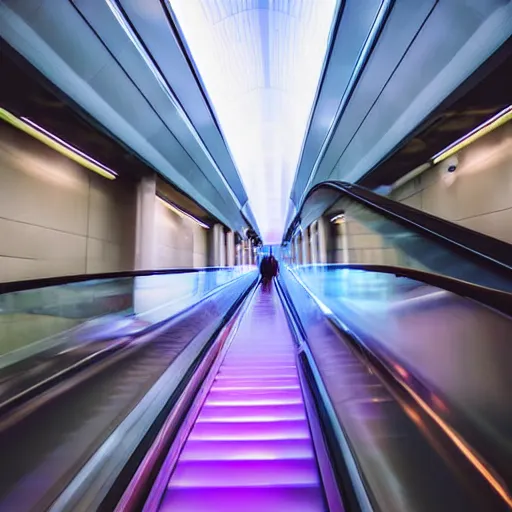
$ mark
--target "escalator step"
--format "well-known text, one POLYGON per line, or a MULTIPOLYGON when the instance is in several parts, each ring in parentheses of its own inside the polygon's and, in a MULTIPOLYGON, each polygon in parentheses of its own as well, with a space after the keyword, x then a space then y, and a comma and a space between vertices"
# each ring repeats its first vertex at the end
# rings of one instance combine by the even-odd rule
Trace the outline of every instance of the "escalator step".
POLYGON ((161 503, 160 512, 166 512, 283 512, 288 510, 295 512, 317 512, 324 509, 322 491, 317 484, 309 486, 270 486, 254 487, 182 488, 173 488, 173 492, 167 493, 161 503))
POLYGON ((258 421, 262 422, 279 420, 297 420, 306 418, 304 406, 300 403, 293 404, 255 405, 235 405, 237 406, 208 405, 204 405, 198 418, 198 423, 206 421, 212 422, 216 421, 225 422, 241 422, 245 421, 250 422, 258 421))
POLYGON ((283 439, 299 439, 308 438, 310 434, 308 425, 306 420, 300 420, 292 421, 287 420, 283 421, 263 422, 206 422, 198 423, 194 426, 189 439, 194 440, 260 440, 283 439))
POLYGON ((293 459, 312 458, 314 454, 311 440, 305 438, 301 439, 273 440, 218 441, 190 440, 187 444, 181 455, 180 460, 262 460, 293 459))
POLYGON ((174 472, 170 488, 187 487, 200 487, 204 488, 221 487, 285 486, 319 485, 319 478, 315 458, 299 459, 247 460, 225 460, 203 461, 194 460, 190 461, 180 460, 174 472))

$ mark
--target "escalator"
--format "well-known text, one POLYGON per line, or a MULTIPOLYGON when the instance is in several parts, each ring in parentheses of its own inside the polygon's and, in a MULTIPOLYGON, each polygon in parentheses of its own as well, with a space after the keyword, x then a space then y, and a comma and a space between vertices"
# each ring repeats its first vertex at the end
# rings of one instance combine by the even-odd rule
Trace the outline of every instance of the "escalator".
POLYGON ((275 291, 267 292, 258 289, 252 299, 226 352, 205 398, 198 408, 190 431, 176 461, 171 454, 164 463, 146 504, 144 511, 204 511, 233 512, 242 510, 250 512, 293 510, 299 512, 318 512, 327 510, 327 506, 307 415, 297 365, 296 349, 281 302, 275 291))
POLYGON ((509 440, 512 415, 507 391, 512 384, 508 362, 512 356, 509 339, 512 328, 512 256, 511 245, 409 207, 352 184, 329 182, 314 186, 287 232, 287 241, 296 240, 317 218, 324 217, 333 227, 338 218, 343 224, 335 236, 346 236, 354 221, 354 240, 360 235, 361 245, 332 246, 328 264, 304 265, 295 244, 291 267, 280 278, 302 322, 310 353, 318 365, 318 377, 331 399, 332 413, 348 436, 374 507, 381 510, 509 510, 512 506, 512 447, 509 440), (367 366, 367 375, 359 368, 351 373, 341 360, 356 364, 357 358, 367 366), (355 395, 379 405, 356 406, 355 395), (377 386, 375 396, 362 389, 366 386, 377 386))
POLYGON ((509 430, 512 418, 506 392, 512 384, 506 362, 512 355, 508 338, 512 328, 512 264, 509 245, 413 210, 355 186, 328 183, 315 188, 287 232, 288 241, 322 215, 329 217, 350 208, 359 221, 384 238, 388 247, 402 258, 399 262, 370 261, 363 264, 291 265, 284 267, 278 282, 279 297, 258 292, 240 323, 240 327, 192 408, 165 457, 143 507, 144 512, 175 510, 183 512, 257 510, 334 510, 400 512, 508 510, 512 507, 509 430), (315 435, 314 424, 320 425, 320 435, 315 435), (289 327, 297 346, 293 349, 289 327))
MULTIPOLYGON (((493 306, 512 314, 511 294, 512 290, 512 253, 510 244, 426 213, 384 197, 357 185, 341 182, 326 182, 317 185, 310 190, 300 210, 290 224, 284 239, 289 242, 320 217, 324 216, 332 227, 339 216, 345 225, 355 224, 359 235, 363 238, 368 235, 374 240, 379 239, 377 246, 365 251, 345 251, 356 255, 339 258, 333 254, 329 257, 329 263, 351 263, 377 266, 399 267, 445 276, 482 287, 480 296, 491 302, 493 306), (490 290, 489 295, 483 288, 490 290)), ((331 242, 337 236, 332 232, 331 242)), ((331 254, 336 251, 331 246, 331 254)))
POLYGON ((204 511, 363 511, 401 512, 507 510, 512 506, 509 433, 512 420, 506 392, 512 385, 508 365, 512 352, 507 338, 512 330, 509 255, 501 242, 489 243, 486 237, 416 213, 413 220, 389 200, 371 196, 371 192, 329 184, 316 189, 288 233, 325 213, 350 207, 359 220, 383 236, 392 248, 404 256, 403 266, 376 263, 285 267, 271 294, 258 289, 243 302, 254 281, 254 275, 223 293, 225 308, 215 296, 179 320, 163 325, 147 343, 136 340, 68 379, 63 380, 0 419, 0 445, 4 462, 0 486, 0 510, 105 511, 204 511), (148 414, 153 402, 161 401, 158 414, 148 414), (187 364, 174 364, 188 351, 187 364))
MULTIPOLYGON (((64 509, 79 510, 65 493, 71 486, 80 491, 80 481, 87 465, 93 463, 99 451, 103 455, 97 459, 96 467, 87 473, 87 481, 81 483, 101 501, 102 495, 96 486, 108 486, 115 481, 124 464, 131 459, 138 446, 158 425, 159 415, 166 415, 180 391, 180 380, 186 380, 209 347, 210 339, 223 324, 225 316, 240 303, 255 279, 254 273, 249 273, 216 290, 194 305, 156 325, 153 329, 130 337, 121 345, 115 338, 109 342, 116 348, 104 357, 46 385, 19 400, 0 417, 0 448, 2 455, 0 466, 0 510, 27 511, 57 510, 64 501, 64 509), (125 437, 121 447, 113 440, 121 435, 125 437)), ((69 349, 67 345, 61 350, 65 360, 69 349)), ((96 344, 91 343, 83 348, 91 351, 96 344)), ((60 353, 52 349, 53 358, 57 360, 60 353)), ((39 364, 41 357, 35 357, 33 364, 39 364)))
MULTIPOLYGON (((400 320, 407 329, 399 347, 404 354, 418 352, 421 335, 411 344, 411 309, 418 308, 431 322, 444 310, 449 316, 452 301, 459 309, 454 319, 462 336, 460 316, 466 313, 475 320, 469 326, 475 333, 472 339, 460 340, 474 344, 490 325, 501 341, 512 321, 476 303, 446 291, 452 280, 445 277, 443 289, 379 272, 319 267, 316 271, 284 268, 274 290, 267 294, 259 287, 243 307, 231 331, 180 426, 168 431, 169 441, 145 483, 133 480, 115 512, 140 510, 192 512, 279 511, 397 511, 508 510, 511 503, 506 485, 484 458, 470 445, 474 441, 486 456, 491 453, 478 437, 470 437, 472 426, 452 395, 443 396, 445 382, 417 391, 422 369, 411 360, 400 364, 378 345, 382 340, 362 336, 358 326, 367 324, 369 331, 395 334, 386 324, 386 317, 393 328, 400 320), (367 308, 363 313, 334 306, 340 294, 352 300, 360 294, 367 308), (147 491, 129 496, 131 487, 146 487, 147 491), (331 291, 348 280, 351 290, 345 290, 331 291), (325 282, 314 288, 318 273, 323 274, 325 282), (482 330, 474 329, 477 322, 486 321, 482 330), (390 308, 382 311, 375 297, 390 308), (381 286, 392 293, 378 295, 381 286), (442 294, 440 308, 434 304, 442 294)), ((448 345, 452 332, 448 332, 436 342, 451 351, 456 341, 448 345)), ((436 348, 424 362, 427 369, 443 354, 436 348)), ((485 365, 489 354, 477 349, 477 355, 485 365)), ((460 374, 454 373, 450 384, 460 387, 460 374)), ((439 332, 453 328, 442 319, 439 332)), ((467 358, 476 350, 468 346, 467 358)), ((472 404, 478 408, 479 395, 472 404)))

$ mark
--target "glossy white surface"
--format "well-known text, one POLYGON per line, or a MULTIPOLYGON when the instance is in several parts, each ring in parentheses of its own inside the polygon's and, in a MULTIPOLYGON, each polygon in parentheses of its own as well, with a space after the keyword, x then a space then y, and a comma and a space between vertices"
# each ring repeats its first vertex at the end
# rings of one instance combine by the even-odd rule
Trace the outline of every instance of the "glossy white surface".
POLYGON ((328 0, 286 2, 275 0, 256 1, 198 0, 169 0, 211 101, 248 195, 251 206, 265 243, 277 243, 281 241, 291 187, 296 170, 327 47, 336 1, 328 0))

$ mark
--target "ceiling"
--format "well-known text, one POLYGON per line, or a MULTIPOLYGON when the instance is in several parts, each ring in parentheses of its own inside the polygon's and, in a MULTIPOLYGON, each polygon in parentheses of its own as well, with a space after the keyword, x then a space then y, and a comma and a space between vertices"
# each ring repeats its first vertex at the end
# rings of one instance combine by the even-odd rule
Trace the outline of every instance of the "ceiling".
POLYGON ((326 180, 358 182, 387 157, 452 93, 488 59, 512 35, 512 2, 508 0, 397 0, 389 2, 379 0, 353 1, 347 0, 344 5, 305 142, 291 197, 293 204, 288 216, 290 221, 311 186, 326 180))
POLYGON ((314 0, 315 10, 321 4, 325 11, 312 12, 313 0, 160 0, 0 0, 0 35, 71 99, 139 157, 230 228, 242 232, 248 225, 261 234, 274 236, 290 221, 311 186, 325 180, 359 181, 391 155, 428 117, 512 35, 512 2, 508 0, 338 0, 314 0), (192 15, 197 17, 201 11, 203 44, 194 43, 192 15), (307 67, 299 64, 311 44, 315 55, 307 67), (219 44, 215 51, 204 53, 212 40, 219 44), (245 79, 233 82, 243 71, 245 79), (326 58, 320 55, 327 45, 326 58), (308 86, 296 87, 303 80, 308 86))
POLYGON ((263 237, 268 244, 281 243, 291 189, 303 141, 329 42, 330 29, 337 10, 337 0, 293 0, 240 0, 233 2, 222 0, 169 0, 171 11, 207 92, 220 126, 246 189, 252 209, 263 237))
POLYGON ((231 229, 242 233, 250 226, 257 228, 245 191, 210 108, 172 26, 168 22, 163 6, 158 0, 126 1, 123 6, 136 22, 140 34, 121 24, 107 2, 83 0, 35 0, 30 2, 0 1, 0 35, 68 97, 107 130, 163 176, 231 229), (159 35, 157 48, 145 47, 146 40, 141 39, 149 32, 159 35))

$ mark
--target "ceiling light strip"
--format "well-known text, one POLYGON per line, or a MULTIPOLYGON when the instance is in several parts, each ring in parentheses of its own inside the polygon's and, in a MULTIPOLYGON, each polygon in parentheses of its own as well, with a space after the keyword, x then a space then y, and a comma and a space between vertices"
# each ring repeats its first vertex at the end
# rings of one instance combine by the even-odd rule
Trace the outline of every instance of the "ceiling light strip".
POLYGON ((48 131, 25 117, 19 118, 1 107, 0 109, 0 118, 13 126, 38 140, 47 146, 51 148, 82 166, 98 174, 107 179, 112 180, 116 179, 117 173, 81 151, 57 136, 48 131))
POLYGON ((70 150, 85 158, 94 164, 101 168, 106 172, 117 176, 117 173, 83 152, 77 148, 68 143, 59 137, 53 134, 31 120, 25 117, 19 118, 26 123, 30 124, 32 127, 46 135, 58 143, 61 144, 70 150))
POLYGON ((335 115, 334 119, 330 126, 319 153, 316 159, 306 185, 302 193, 299 204, 302 203, 309 187, 315 176, 322 160, 333 137, 342 115, 359 79, 365 65, 369 57, 373 46, 377 39, 394 2, 394 0, 382 0, 378 11, 369 33, 362 48, 351 76, 335 115))
POLYGON ((512 119, 512 105, 510 105, 504 109, 490 119, 486 121, 467 134, 456 141, 440 152, 433 156, 431 160, 434 165, 443 161, 479 139, 503 125, 512 119))
POLYGON ((203 228, 210 229, 210 226, 204 223, 190 214, 169 201, 165 198, 157 194, 157 199, 167 208, 182 217, 185 217, 194 222, 203 228))
POLYGON ((331 218, 330 221, 331 223, 335 222, 339 220, 340 222, 344 222, 345 218, 345 215, 343 214, 338 214, 331 218))
POLYGON ((133 30, 115 0, 105 0, 108 6, 116 19, 148 67, 177 112, 179 116, 191 133, 194 139, 202 149, 228 191, 230 195, 239 209, 242 207, 237 197, 206 146, 197 132, 197 131, 178 100, 170 88, 166 80, 155 65, 151 57, 140 42, 138 37, 133 30))

